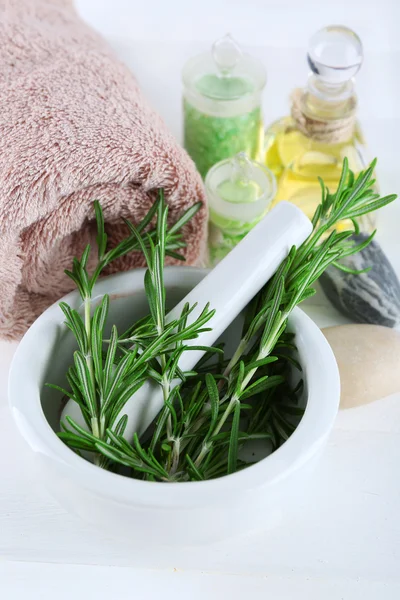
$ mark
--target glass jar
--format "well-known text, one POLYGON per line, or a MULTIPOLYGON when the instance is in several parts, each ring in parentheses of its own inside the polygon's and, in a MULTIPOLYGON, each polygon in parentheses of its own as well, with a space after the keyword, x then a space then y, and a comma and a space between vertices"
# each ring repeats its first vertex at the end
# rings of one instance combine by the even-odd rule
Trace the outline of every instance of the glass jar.
POLYGON ((276 191, 276 181, 273 173, 262 164, 249 160, 244 153, 240 153, 234 157, 221 161, 209 170, 205 182, 206 189, 209 206, 209 254, 211 267, 216 264, 261 220, 268 211, 276 191))
POLYGON ((261 102, 262 92, 266 82, 266 72, 261 62, 243 52, 231 36, 227 35, 213 44, 212 51, 190 59, 186 64, 182 72, 183 88, 184 144, 203 178, 211 167, 221 160, 229 158, 242 151, 255 160, 261 158, 263 143, 263 132, 261 102))

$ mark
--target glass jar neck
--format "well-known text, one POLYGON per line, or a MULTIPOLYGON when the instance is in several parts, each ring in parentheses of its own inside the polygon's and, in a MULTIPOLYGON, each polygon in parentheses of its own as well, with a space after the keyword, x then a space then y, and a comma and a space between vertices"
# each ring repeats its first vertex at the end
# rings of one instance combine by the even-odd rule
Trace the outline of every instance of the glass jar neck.
POLYGON ((312 74, 309 78, 308 84, 303 97, 303 110, 310 118, 329 119, 343 119, 354 115, 357 105, 357 100, 354 91, 354 85, 352 80, 339 84, 333 85, 322 81, 317 77, 312 74))

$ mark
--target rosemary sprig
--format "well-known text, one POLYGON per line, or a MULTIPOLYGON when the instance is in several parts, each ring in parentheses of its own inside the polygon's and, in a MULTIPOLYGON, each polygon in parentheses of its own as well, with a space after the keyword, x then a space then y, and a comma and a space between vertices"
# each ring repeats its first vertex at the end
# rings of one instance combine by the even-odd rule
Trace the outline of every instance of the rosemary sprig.
MULTIPOLYGON (((58 435, 74 449, 93 452, 95 463, 108 468, 110 464, 110 444, 117 457, 116 436, 122 437, 126 424, 126 417, 119 417, 126 402, 143 384, 150 375, 157 380, 162 380, 167 386, 166 356, 172 344, 194 338, 204 329, 204 325, 214 314, 207 307, 190 327, 181 326, 191 308, 187 307, 183 316, 165 326, 165 292, 163 282, 163 272, 165 255, 178 256, 176 250, 184 247, 180 230, 200 208, 199 202, 183 214, 169 229, 167 223, 168 210, 164 202, 163 192, 160 191, 159 197, 143 220, 136 227, 125 219, 130 235, 113 249, 107 251, 107 239, 102 211, 99 203, 95 201, 95 211, 98 233, 97 238, 98 262, 92 275, 88 274, 87 266, 91 247, 87 245, 80 260, 74 258, 72 271, 65 272, 74 281, 83 301, 83 319, 80 313, 64 303, 59 304, 65 315, 65 323, 75 336, 78 347, 74 354, 74 362, 68 370, 67 379, 70 391, 50 384, 79 405, 87 427, 87 432, 69 417, 67 423, 61 423, 62 430, 58 435), (106 353, 103 334, 109 307, 109 298, 106 294, 100 304, 91 315, 91 297, 94 285, 104 268, 114 260, 132 251, 139 251, 144 254, 148 267, 145 278, 145 286, 152 317, 142 321, 139 339, 131 338, 133 342, 128 350, 121 349, 121 342, 127 342, 126 338, 120 339, 114 324, 106 353), (157 213, 157 225, 155 229, 146 230, 157 213), (159 356, 161 361, 161 373, 157 369, 159 356)), ((152 469, 155 463, 151 460, 152 469)))
POLYGON ((166 316, 164 280, 164 262, 167 255, 176 257, 183 246, 180 230, 199 208, 194 206, 169 228, 167 224, 168 210, 161 191, 159 199, 138 226, 126 221, 130 235, 114 249, 108 251, 101 206, 96 202, 98 263, 92 276, 86 271, 90 247, 86 248, 80 261, 75 259, 69 275, 75 282, 84 302, 84 317, 66 305, 62 305, 67 324, 76 338, 78 347, 67 375, 69 390, 57 388, 79 404, 87 429, 68 418, 59 435, 75 451, 93 453, 95 462, 105 468, 117 470, 122 466, 134 477, 162 481, 203 480, 235 472, 248 464, 241 456, 242 448, 252 440, 258 440, 272 451, 285 442, 294 430, 303 413, 299 400, 301 393, 301 368, 296 357, 295 339, 287 330, 288 317, 296 306, 315 293, 312 286, 330 264, 343 269, 340 260, 363 249, 373 237, 358 245, 350 241, 350 236, 358 230, 357 218, 394 200, 395 194, 382 198, 373 190, 375 161, 355 179, 345 158, 338 189, 332 194, 321 181, 322 200, 312 220, 313 232, 299 248, 293 247, 274 275, 248 306, 245 317, 242 338, 232 357, 225 358, 222 346, 203 349, 207 352, 192 373, 183 373, 179 368, 179 357, 189 349, 184 342, 194 339, 203 331, 214 312, 207 306, 193 324, 188 325, 188 316, 194 307, 185 306, 179 318, 169 322, 166 316), (145 289, 150 315, 131 325, 121 336, 113 326, 110 339, 105 340, 103 334, 108 312, 108 298, 91 314, 91 295, 94 284, 104 267, 116 258, 130 251, 141 251, 146 261, 145 289), (122 415, 124 404, 149 377, 162 387, 164 404, 151 433, 140 441, 136 433, 131 441, 124 438, 127 416, 122 415), (336 232, 335 224, 349 220, 354 224, 352 230, 336 232), (299 370, 300 381, 295 387, 290 385, 289 371, 299 370), (148 229, 155 218, 157 227, 148 229))
MULTIPOLYGON (((355 218, 387 204, 395 199, 397 195, 392 195, 382 198, 372 190, 375 161, 355 179, 345 158, 339 184, 335 193, 331 194, 321 179, 322 200, 316 211, 312 221, 313 227, 312 233, 299 249, 293 247, 272 278, 254 300, 250 309, 254 314, 247 326, 237 350, 223 372, 224 377, 228 379, 228 384, 221 382, 221 403, 228 403, 219 423, 215 426, 215 433, 219 432, 221 426, 232 412, 237 411, 244 394, 251 388, 251 383, 259 368, 258 363, 271 355, 287 326, 288 317, 294 308, 306 298, 314 294, 313 284, 330 264, 340 267, 340 258, 354 254, 368 244, 356 245, 348 242, 354 230, 338 232, 334 229, 324 241, 319 240, 341 220, 352 219, 355 230, 359 229, 355 218)), ((204 442, 194 462, 198 469, 213 445, 204 442)), ((237 445, 237 434, 231 438, 230 448, 237 445)), ((368 242, 374 237, 372 233, 368 242)))

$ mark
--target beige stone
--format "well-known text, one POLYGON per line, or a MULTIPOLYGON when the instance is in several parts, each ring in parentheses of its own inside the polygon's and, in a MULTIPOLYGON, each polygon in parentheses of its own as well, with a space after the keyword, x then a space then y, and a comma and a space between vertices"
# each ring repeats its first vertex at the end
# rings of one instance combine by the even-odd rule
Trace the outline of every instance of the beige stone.
POLYGON ((322 330, 333 350, 339 367, 341 382, 341 408, 350 408, 368 403, 400 391, 400 332, 383 326, 363 324, 350 324, 338 326, 329 327, 322 330))

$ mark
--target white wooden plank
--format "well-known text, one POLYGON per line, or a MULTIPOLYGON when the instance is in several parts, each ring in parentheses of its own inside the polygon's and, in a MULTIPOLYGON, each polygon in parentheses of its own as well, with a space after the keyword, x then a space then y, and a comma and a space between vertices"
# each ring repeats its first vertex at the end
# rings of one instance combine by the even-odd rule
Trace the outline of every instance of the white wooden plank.
POLYGON ((356 578, 352 579, 313 578, 293 575, 285 578, 273 575, 253 577, 223 573, 219 574, 168 569, 160 571, 112 567, 82 567, 74 565, 34 564, 5 562, 0 565, 0 591, 6 600, 20 600, 24 598, 31 600, 63 600, 91 598, 98 600, 106 600, 140 596, 148 600, 154 600, 161 597, 167 600, 180 600, 209 598, 210 600, 224 598, 232 600, 247 598, 254 600, 264 600, 269 597, 279 600, 320 600, 327 597, 339 600, 354 600, 360 598, 364 600, 397 600, 400 592, 400 584, 387 581, 362 581, 356 578))

